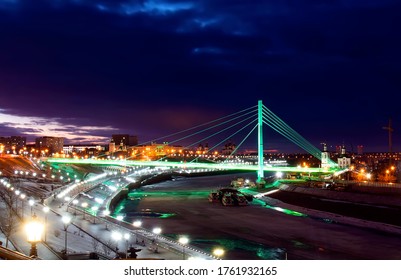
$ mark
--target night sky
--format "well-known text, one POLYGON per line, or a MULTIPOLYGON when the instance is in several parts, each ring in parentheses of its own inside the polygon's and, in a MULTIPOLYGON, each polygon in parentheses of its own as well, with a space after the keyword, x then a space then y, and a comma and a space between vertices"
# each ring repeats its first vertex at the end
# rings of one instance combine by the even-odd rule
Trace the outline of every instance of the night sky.
MULTIPOLYGON (((25 135, 30 142, 38 135, 64 136, 67 143, 90 142, 106 142, 111 134, 126 133, 138 136, 140 142, 152 139, 204 123, 256 105, 259 100, 318 148, 323 141, 331 147, 342 144, 356 152, 356 145, 363 145, 365 151, 388 151, 388 132, 383 128, 391 117, 394 126, 393 141, 394 151, 401 151, 401 101, 401 4, 399 0, 285 0, 278 1, 238 0, 48 0, 0 0, 0 136, 25 135)), ((300 150, 274 131, 266 129, 265 148, 283 151, 300 150)))

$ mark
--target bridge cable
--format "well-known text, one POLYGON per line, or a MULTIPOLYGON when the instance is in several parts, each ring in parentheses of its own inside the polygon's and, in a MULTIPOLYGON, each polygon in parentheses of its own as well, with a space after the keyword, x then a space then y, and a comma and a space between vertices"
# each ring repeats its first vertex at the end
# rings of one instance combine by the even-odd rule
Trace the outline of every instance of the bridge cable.
POLYGON ((267 108, 264 105, 264 112, 265 112, 267 116, 276 121, 276 123, 281 124, 284 131, 286 131, 291 134, 301 142, 302 142, 307 146, 310 148, 306 150, 309 152, 313 151, 312 155, 317 156, 321 156, 321 151, 314 146, 298 133, 287 124, 281 119, 267 108))
MULTIPOLYGON (((258 125, 257 123, 254 127, 245 137, 237 146, 230 154, 223 162, 224 164, 228 159, 228 158, 234 154, 246 140, 258 126, 258 125)), ((253 121, 255 122, 258 120, 253 121)))
MULTIPOLYGON (((219 146, 224 142, 231 138, 246 128, 253 123, 254 123, 258 120, 256 119, 254 119, 246 125, 242 127, 242 128, 238 130, 221 141, 209 149, 212 150, 219 146)), ((192 162, 198 158, 200 157, 198 155, 198 157, 190 161, 191 162, 192 162)), ((251 132, 254 130, 253 128, 251 132)), ((241 145, 243 142, 242 140, 241 145)), ((247 136, 246 137, 247 139, 247 136)), ((224 164, 224 161, 223 162, 224 164)))
POLYGON ((202 124, 177 132, 151 140, 150 140, 137 145, 142 145, 150 142, 154 142, 158 140, 164 139, 168 137, 174 136, 179 134, 193 130, 197 128, 211 124, 225 119, 239 114, 250 110, 252 109, 256 110, 257 105, 250 107, 228 115, 202 124))
MULTIPOLYGON (((241 111, 240 112, 248 111, 250 112, 248 112, 243 114, 239 116, 237 116, 231 119, 204 129, 200 131, 195 132, 189 135, 184 136, 178 139, 171 141, 169 141, 169 144, 175 143, 180 141, 202 133, 225 124, 232 122, 237 119, 243 117, 252 113, 256 112, 256 109, 255 109, 251 111, 248 110, 251 108, 249 108, 241 111)), ((169 135, 176 135, 193 129, 197 127, 204 126, 202 125, 201 125, 196 126, 196 127, 182 131, 177 133, 171 134, 169 135)), ((241 123, 254 116, 253 116, 246 118, 246 119, 236 123, 233 125, 228 128, 230 128, 240 123, 241 123)), ((219 133, 215 133, 210 136, 199 141, 194 143, 196 144, 217 134, 219 133)), ((162 160, 166 158, 168 156, 165 156, 158 160, 162 160)), ((237 112, 237 113, 229 115, 230 116, 237 115, 239 112, 237 112)), ((183 148, 187 148, 192 146, 195 144, 190 145, 183 148)), ((208 122, 208 124, 215 122, 216 122, 216 120, 214 121, 208 122)), ((225 117, 218 119, 221 120, 228 117, 228 116, 225 117)), ((223 130, 218 131, 220 132, 227 130, 227 128, 223 130)), ((168 136, 158 138, 158 139, 162 139, 168 136)), ((134 156, 132 156, 128 158, 132 158, 134 156)))
POLYGON ((263 118, 263 122, 274 130, 306 151, 316 157, 318 157, 320 153, 316 154, 318 155, 313 155, 316 151, 312 149, 306 143, 295 136, 291 134, 282 127, 281 127, 277 124, 275 119, 272 119, 268 116, 264 115, 263 118))

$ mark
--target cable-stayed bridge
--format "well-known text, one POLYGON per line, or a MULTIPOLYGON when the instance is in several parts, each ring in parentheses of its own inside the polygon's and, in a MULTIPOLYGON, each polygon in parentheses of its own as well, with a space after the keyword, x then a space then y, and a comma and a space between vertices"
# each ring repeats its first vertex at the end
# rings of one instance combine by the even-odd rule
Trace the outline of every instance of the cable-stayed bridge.
MULTIPOLYGON (((199 155, 190 161, 183 160, 177 161, 173 161, 164 156, 156 160, 139 160, 138 155, 133 152, 131 157, 117 160, 100 158, 96 159, 56 158, 47 158, 47 162, 57 164, 80 164, 130 166, 144 166, 178 168, 201 168, 229 170, 257 171, 257 183, 263 183, 264 171, 275 171, 299 173, 333 173, 340 171, 337 164, 330 159, 326 151, 321 151, 293 129, 274 113, 270 110, 259 100, 257 105, 227 116, 178 132, 146 142, 151 143, 165 139, 174 139, 167 142, 170 145, 194 139, 192 143, 188 144, 184 148, 189 149, 206 141, 210 141, 212 137, 223 135, 223 139, 219 141, 207 149, 210 153, 241 132, 248 132, 245 136, 226 158, 226 160, 217 162, 198 162, 199 155), (264 154, 264 124, 272 129, 293 143, 321 161, 320 168, 306 167, 301 167, 273 166, 265 163, 264 154), (248 139, 248 138, 257 131, 257 164, 232 163, 229 160, 248 139), (229 130, 234 130, 233 134, 229 130)), ((136 147, 131 147, 134 151, 136 147)))

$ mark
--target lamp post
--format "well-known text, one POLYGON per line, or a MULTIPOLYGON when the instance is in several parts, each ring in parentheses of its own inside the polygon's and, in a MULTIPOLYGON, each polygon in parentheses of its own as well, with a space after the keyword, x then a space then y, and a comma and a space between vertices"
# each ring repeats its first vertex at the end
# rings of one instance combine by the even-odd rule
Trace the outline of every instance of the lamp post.
POLYGON ((72 203, 73 203, 74 207, 74 216, 76 216, 77 208, 77 204, 80 202, 76 199, 74 199, 72 203))
POLYGON ((126 258, 128 258, 128 243, 130 238, 130 234, 126 233, 124 234, 124 238, 126 242, 126 258))
POLYGON ((64 216, 63 215, 62 220, 64 226, 65 236, 65 249, 64 247, 65 254, 66 259, 68 255, 67 252, 67 231, 69 224, 70 226, 71 218, 68 216, 64 216))
POLYGON ((183 260, 185 260, 185 244, 186 246, 189 242, 189 239, 185 236, 181 236, 183 237, 180 237, 178 241, 180 242, 178 243, 181 243, 183 247, 183 260))
POLYGON ((122 234, 121 233, 117 231, 113 231, 112 234, 112 239, 116 241, 116 257, 120 258, 119 257, 119 252, 118 254, 119 248, 118 249, 119 242, 122 238, 122 234))
POLYGON ((45 212, 45 227, 44 240, 46 243, 47 235, 47 215, 50 209, 48 209, 50 208, 46 206, 43 209, 44 214, 45 212))
POLYGON ((36 258, 38 255, 36 244, 41 241, 41 237, 43 230, 43 224, 40 223, 37 219, 36 215, 32 215, 32 220, 25 225, 25 230, 27 234, 27 241, 31 243, 30 256, 36 258))
POLYGON ((15 190, 16 198, 15 197, 16 210, 17 216, 18 214, 18 198, 20 194, 20 191, 19 190, 15 190))
MULTIPOLYGON (((133 222, 133 225, 136 229, 137 227, 138 228, 142 226, 142 221, 138 220, 137 220, 133 222)), ((138 243, 137 230, 137 228, 135 231, 135 237, 136 241, 134 242, 138 243)))
POLYGON ((22 204, 21 217, 23 220, 24 218, 24 201, 26 196, 25 194, 21 194, 20 196, 22 204))
POLYGON ((94 206, 91 208, 94 213, 93 214, 94 218, 94 222, 92 223, 96 224, 96 220, 97 212, 99 208, 98 206, 94 206))
MULTIPOLYGON (((103 213, 104 218, 105 217, 109 216, 111 212, 108 210, 104 210, 103 213)), ((108 223, 106 219, 105 225, 105 229, 108 230, 108 223)))
POLYGON ((29 203, 31 211, 31 216, 33 214, 33 210, 34 200, 31 198, 29 201, 29 203))
POLYGON ((87 202, 83 202, 81 205, 83 209, 83 218, 85 221, 85 215, 86 209, 85 209, 88 205, 88 203, 87 202))
POLYGON ((159 252, 158 251, 158 245, 157 240, 158 236, 161 232, 162 231, 160 227, 157 227, 153 229, 153 232, 156 236, 154 242, 156 247, 155 249, 155 253, 159 252))

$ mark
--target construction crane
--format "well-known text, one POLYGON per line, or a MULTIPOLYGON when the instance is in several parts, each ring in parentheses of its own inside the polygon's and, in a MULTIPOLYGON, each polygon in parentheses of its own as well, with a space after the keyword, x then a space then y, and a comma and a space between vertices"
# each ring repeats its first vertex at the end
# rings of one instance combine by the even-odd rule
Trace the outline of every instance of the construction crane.
POLYGON ((387 127, 383 127, 384 130, 388 130, 389 147, 389 152, 391 155, 392 151, 392 134, 394 130, 392 127, 392 124, 391 119, 390 117, 389 122, 387 127))

